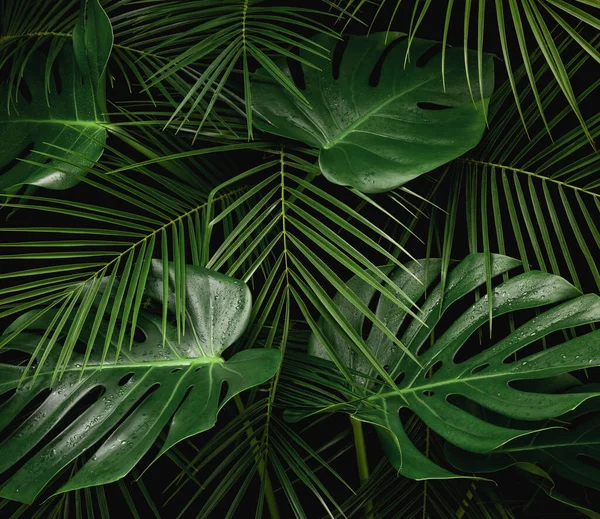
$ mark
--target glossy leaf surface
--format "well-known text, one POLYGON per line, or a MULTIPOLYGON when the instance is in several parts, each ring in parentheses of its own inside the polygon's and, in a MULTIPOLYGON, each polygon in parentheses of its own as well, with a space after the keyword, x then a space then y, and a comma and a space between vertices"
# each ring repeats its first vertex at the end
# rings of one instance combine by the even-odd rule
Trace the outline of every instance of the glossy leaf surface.
MULTIPOLYGON (((530 467, 535 466, 532 476, 540 476, 544 479, 542 487, 552 497, 560 501, 567 499, 569 504, 578 508, 583 505, 564 496, 561 483, 563 479, 575 483, 579 489, 591 488, 600 491, 600 470, 597 465, 600 460, 600 418, 597 413, 600 406, 598 397, 587 401, 577 409, 561 418, 560 423, 562 427, 543 431, 537 434, 515 439, 491 453, 471 453, 448 444, 445 448, 447 458, 456 468, 464 472, 488 474, 516 466, 530 473, 530 467)), ((575 379, 575 386, 568 391, 577 393, 598 392, 600 388, 597 384, 582 385, 575 379)), ((571 485, 564 485, 564 492, 569 493, 571 485)), ((564 388, 553 388, 558 391, 564 388)))
MULTIPOLYGON (((0 407, 0 432, 7 429, 26 406, 35 403, 34 409, 0 445, 0 472, 9 469, 33 453, 0 490, 0 496, 30 503, 61 470, 86 451, 92 456, 59 492, 112 482, 126 475, 152 446, 162 429, 168 424, 168 434, 161 453, 183 439, 211 428, 224 404, 241 391, 265 382, 276 373, 280 363, 280 352, 273 349, 253 349, 241 351, 226 361, 218 355, 236 340, 247 326, 251 309, 251 293, 244 283, 199 267, 187 266, 187 296, 188 307, 186 333, 178 344, 176 330, 168 323, 165 346, 162 341, 161 318, 141 310, 132 349, 123 348, 116 363, 112 363, 115 347, 111 342, 106 362, 102 364, 103 342, 99 340, 87 363, 81 353, 74 352, 61 378, 52 385, 53 368, 60 362, 57 354, 51 354, 34 379, 32 367, 18 386, 25 368, 20 365, 0 364, 0 395, 17 389, 0 407)), ((52 322, 53 314, 49 312, 35 322, 35 329, 28 329, 9 344, 10 350, 33 354, 44 330, 52 322)), ((162 293, 161 262, 156 262, 149 280, 150 292, 157 290, 162 293)), ((92 328, 91 322, 85 321, 80 339, 85 343, 89 338, 92 328)), ((103 321, 98 333, 100 339, 107 335, 107 322, 103 321)))
POLYGON ((73 30, 73 47, 78 64, 81 70, 89 71, 90 78, 96 93, 99 105, 106 111, 105 97, 106 99, 106 83, 105 76, 107 64, 111 53, 114 37, 110 20, 98 0, 84 0, 81 13, 73 30))
MULTIPOLYGON (((408 40, 402 33, 391 33, 388 41, 384 32, 365 37, 350 37, 337 72, 336 40, 322 36, 315 40, 328 50, 333 61, 300 53, 300 57, 310 61, 320 70, 303 65, 304 95, 310 106, 304 104, 285 89, 268 81, 268 75, 260 68, 254 76, 252 92, 254 108, 267 121, 256 118, 256 124, 261 130, 301 141, 320 149, 319 162, 322 173, 332 182, 353 187, 363 192, 373 193, 391 190, 465 153, 480 141, 485 127, 484 112, 493 91, 493 65, 491 55, 484 55, 482 65, 484 82, 480 89, 476 67, 477 53, 467 52, 471 70, 471 91, 465 74, 463 50, 458 48, 447 49, 445 67, 445 89, 441 72, 441 53, 435 41, 414 39, 411 44, 411 61, 404 63, 408 40)), ((282 72, 291 79, 293 75, 285 61, 279 61, 282 72)))
POLYGON ((13 86, 8 80, 0 85, 0 99, 8 100, 0 105, 0 192, 13 193, 26 184, 58 190, 67 189, 77 184, 87 168, 91 168, 102 154, 107 135, 103 124, 108 120, 101 113, 106 110, 105 68, 112 49, 113 37, 110 21, 97 0, 85 0, 74 29, 72 42, 66 42, 57 54, 46 55, 37 49, 28 61, 19 84, 19 92, 10 92, 13 86))
MULTIPOLYGON (((489 318, 487 296, 481 297, 463 313, 429 346, 431 332, 449 307, 485 283, 486 271, 484 255, 474 254, 467 257, 448 274, 445 286, 430 287, 440 272, 441 260, 414 262, 407 265, 416 278, 404 271, 392 271, 390 276, 394 283, 415 301, 427 292, 422 308, 421 318, 427 326, 414 319, 403 326, 407 314, 382 296, 377 303, 376 314, 394 335, 401 329, 400 340, 417 358, 419 365, 398 350, 380 330, 374 327, 366 339, 367 346, 397 382, 397 389, 386 387, 380 389, 359 353, 354 351, 344 337, 327 325, 322 329, 328 343, 327 347, 313 336, 309 352, 323 358, 330 358, 329 350, 357 373, 357 380, 365 386, 364 404, 356 406, 355 418, 377 425, 386 454, 394 466, 405 476, 417 479, 457 477, 450 472, 434 464, 411 444, 398 413, 405 407, 418 415, 428 426, 452 444, 471 452, 489 452, 514 439, 545 428, 538 422, 559 416, 575 408, 596 393, 576 393, 554 394, 540 385, 526 392, 509 385, 515 381, 539 380, 600 364, 600 332, 592 332, 548 349, 523 354, 524 349, 552 332, 582 325, 600 320, 600 298, 595 295, 581 295, 577 289, 560 277, 535 271, 518 275, 497 286, 492 293, 492 315, 496 317, 507 313, 561 303, 539 314, 498 342, 460 362, 456 360, 465 344, 489 318), (518 427, 512 423, 500 424, 482 418, 450 400, 458 395, 470 404, 521 421, 518 427), (514 360, 514 353, 521 353, 519 360, 514 360)), ((359 332, 364 327, 364 319, 342 296, 336 295, 337 305, 350 324, 359 332)), ((358 278, 353 278, 347 284, 367 305, 376 295, 375 290, 358 278)), ((492 255, 491 276, 497 276, 520 264, 506 256, 492 255)))

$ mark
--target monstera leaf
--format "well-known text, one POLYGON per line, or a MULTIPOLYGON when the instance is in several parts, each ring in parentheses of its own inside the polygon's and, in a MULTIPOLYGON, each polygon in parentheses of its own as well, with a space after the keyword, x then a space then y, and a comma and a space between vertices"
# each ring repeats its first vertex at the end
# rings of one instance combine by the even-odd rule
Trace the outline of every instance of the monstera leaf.
MULTIPOLYGON (((372 327, 365 344, 397 383, 395 388, 377 382, 366 361, 359 352, 355 352, 348 341, 328 324, 322 326, 324 344, 312 336, 309 353, 324 358, 333 356, 357 372, 357 380, 365 387, 364 394, 357 394, 354 418, 375 424, 388 458, 403 475, 416 479, 458 477, 451 472, 433 463, 410 442, 400 417, 400 411, 406 407, 451 444, 471 452, 486 453, 498 448, 512 440, 547 428, 541 421, 561 416, 598 393, 594 392, 575 392, 556 394, 540 383, 527 390, 515 385, 552 377, 600 364, 600 332, 593 332, 544 350, 539 347, 534 353, 530 348, 550 333, 600 320, 600 296, 582 294, 565 280, 554 275, 533 271, 514 276, 492 290, 492 316, 563 302, 542 312, 501 340, 464 360, 456 360, 469 353, 467 341, 489 318, 488 295, 480 298, 463 313, 430 345, 429 340, 433 329, 449 307, 486 282, 486 262, 483 255, 474 254, 467 257, 448 274, 445 284, 429 288, 440 273, 442 261, 434 259, 408 263, 407 270, 388 270, 390 279, 413 300, 417 301, 426 293, 426 297, 421 306, 421 322, 415 319, 405 324, 408 315, 383 295, 377 302, 376 315, 416 358, 417 363, 396 347, 378 327, 372 327), (483 418, 473 411, 473 406, 513 419, 503 424, 483 418)), ((362 333, 365 318, 354 305, 338 294, 335 300, 341 312, 358 333, 362 333)), ((350 289, 367 305, 378 295, 371 285, 356 277, 347 282, 350 289)), ((491 255, 491 276, 495 277, 519 265, 516 260, 501 255, 491 255)))
MULTIPOLYGON (((162 342, 161 318, 141 310, 132 348, 123 348, 117 362, 102 363, 103 347, 99 346, 86 362, 81 354, 75 353, 60 379, 51 386, 54 368, 60 360, 54 350, 34 378, 22 365, 0 364, 0 394, 14 392, 0 407, 0 433, 8 429, 9 434, 0 446, 0 472, 10 469, 24 459, 28 458, 0 489, 0 496, 28 503, 65 467, 87 450, 91 456, 59 492, 112 482, 126 475, 150 448, 165 425, 169 424, 168 434, 161 453, 183 439, 211 428, 224 404, 241 391, 265 382, 276 373, 280 363, 280 351, 271 349, 253 349, 241 351, 226 361, 219 355, 238 338, 247 326, 251 309, 251 294, 244 283, 199 267, 187 266, 186 309, 186 333, 178 344, 176 330, 169 324, 164 347, 162 342), (13 421, 33 403, 34 407, 24 420, 13 425, 13 421)), ((19 335, 8 345, 9 350, 30 354, 34 352, 44 330, 52 321, 54 314, 49 312, 35 322, 35 328, 19 335)), ((162 293, 162 263, 156 262, 148 279, 149 294, 162 293)), ((91 322, 84 322, 81 338, 84 342, 91 335, 91 322)), ((106 337, 107 327, 105 322, 100 328, 98 338, 106 337)), ((115 353, 114 342, 108 355, 115 353)), ((173 284, 173 270, 171 266, 170 277, 173 284)))
MULTIPOLYGON (((478 85, 477 54, 469 50, 467 57, 471 67, 470 90, 465 71, 465 56, 462 49, 452 48, 446 51, 444 85, 441 73, 441 52, 436 42, 413 38, 410 48, 410 61, 405 62, 408 39, 401 33, 379 33, 363 37, 350 37, 337 72, 333 69, 338 60, 317 59, 301 50, 300 57, 313 63, 319 69, 303 66, 306 105, 293 94, 268 80, 269 75, 260 69, 254 75, 251 91, 253 106, 265 120, 256 119, 256 124, 261 130, 301 141, 320 149, 319 164, 324 177, 337 184, 351 186, 363 192, 374 193, 393 189, 465 153, 480 141, 485 127, 485 111, 493 90, 493 64, 491 55, 484 55, 482 65, 483 85, 478 85)), ((335 56, 337 40, 319 35, 315 41, 335 56)), ((278 63, 288 80, 293 80, 292 72, 284 60, 278 63)), ((297 80, 296 85, 302 89, 303 85, 297 80)))
POLYGON ((103 125, 107 120, 102 114, 102 108, 106 106, 104 80, 103 74, 112 48, 112 30, 106 14, 96 0, 85 1, 74 32, 73 41, 65 43, 57 56, 47 56, 37 50, 27 62, 16 98, 8 81, 0 85, 0 140, 0 193, 16 193, 24 184, 60 190, 73 187, 102 154, 106 138, 106 131, 103 125), (50 74, 50 68, 54 68, 54 74, 50 74))
MULTIPOLYGON (((578 489, 591 488, 600 491, 600 470, 597 465, 600 460, 600 417, 597 413, 600 408, 600 399, 595 398, 587 401, 574 411, 561 418, 561 428, 542 431, 537 434, 515 439, 492 452, 483 454, 468 452, 449 444, 445 446, 446 457, 452 465, 463 472, 480 473, 491 473, 515 466, 524 470, 526 475, 538 480, 542 477, 541 486, 551 497, 579 509, 591 517, 600 517, 600 515, 584 507, 576 500, 566 496, 570 489, 566 484, 564 493, 561 488, 560 480, 565 479, 574 483, 578 489)), ((569 390, 578 393, 600 392, 600 387, 597 383, 584 386, 579 385, 569 390)))

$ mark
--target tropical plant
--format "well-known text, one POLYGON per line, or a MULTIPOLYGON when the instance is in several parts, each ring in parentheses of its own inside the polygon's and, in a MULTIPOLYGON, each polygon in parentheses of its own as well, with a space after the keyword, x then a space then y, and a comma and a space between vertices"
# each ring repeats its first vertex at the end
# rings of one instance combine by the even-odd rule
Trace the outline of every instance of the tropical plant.
POLYGON ((595 0, 505 0, 469 2, 322 0, 307 4, 298 0, 63 0, 48 2, 7 0, 0 5, 0 234, 0 509, 4 518, 108 517, 126 512, 132 517, 349 517, 374 519, 535 517, 535 508, 599 518, 598 382, 600 273, 594 260, 600 248, 598 158, 593 142, 600 130, 597 110, 600 6, 595 0), (462 32, 450 30, 458 18, 462 32))

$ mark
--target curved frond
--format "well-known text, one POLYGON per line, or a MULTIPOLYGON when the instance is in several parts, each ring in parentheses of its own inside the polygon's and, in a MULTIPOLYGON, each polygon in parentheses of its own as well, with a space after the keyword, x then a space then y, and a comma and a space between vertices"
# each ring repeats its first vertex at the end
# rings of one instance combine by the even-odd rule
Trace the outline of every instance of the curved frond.
MULTIPOLYGON (((522 99, 517 86, 515 66, 519 62, 523 64, 527 77, 526 83, 534 95, 530 102, 535 104, 547 131, 551 132, 551 126, 546 119, 547 111, 538 91, 543 85, 536 76, 531 57, 535 50, 540 51, 551 72, 546 80, 552 81, 569 105, 588 141, 593 144, 594 135, 583 115, 566 64, 567 58, 556 42, 563 36, 574 43, 595 60, 600 62, 600 53, 591 41, 600 28, 600 4, 586 0, 575 0, 571 2, 563 0, 509 0, 453 2, 447 2, 443 34, 439 38, 445 46, 450 32, 458 31, 450 26, 461 27, 465 49, 469 46, 477 48, 479 72, 481 78, 481 64, 485 43, 492 38, 497 38, 500 43, 515 107, 527 132, 529 122, 524 113, 524 107, 528 106, 522 99)), ((410 18, 409 38, 414 38, 423 24, 427 23, 427 14, 442 7, 431 1, 415 2, 411 13, 408 3, 403 4, 401 0, 377 0, 369 10, 371 18, 371 27, 386 11, 389 21, 386 25, 389 32, 395 19, 410 18)), ((361 10, 368 10, 370 2, 363 0, 336 0, 342 15, 361 16, 361 10)), ((468 71, 468 62, 465 54, 465 66, 468 71)), ((472 92, 473 96, 478 96, 480 92, 472 92)), ((407 50, 407 60, 411 51, 407 50)))
MULTIPOLYGON (((466 227, 469 252, 485 252, 496 251, 519 257, 527 269, 535 268, 567 277, 579 288, 593 284, 600 289, 600 276, 594 259, 600 244, 600 232, 596 223, 600 204, 600 194, 596 177, 599 160, 598 154, 589 148, 587 134, 570 116, 570 108, 559 105, 560 85, 546 81, 546 85, 539 93, 540 101, 547 111, 555 113, 547 123, 555 138, 550 140, 540 114, 535 107, 533 89, 526 87, 521 94, 522 105, 528 107, 524 114, 530 129, 529 136, 519 124, 518 108, 511 101, 509 85, 505 84, 491 105, 491 129, 477 148, 451 165, 444 181, 452 185, 447 191, 459 193, 459 197, 466 200, 466 227), (577 257, 583 257, 588 269, 576 268, 577 257)), ((577 78, 584 73, 587 87, 576 99, 584 106, 597 94, 600 82, 582 69, 587 64, 594 66, 583 50, 578 50, 566 65, 569 77, 577 78)), ((539 54, 534 59, 538 81, 544 82, 552 72, 539 54)), ((591 115, 586 123, 590 136, 595 137, 600 134, 600 115, 591 115)), ((456 218, 460 207, 447 203, 452 218, 456 218)), ((520 69, 516 79, 526 82, 525 69, 520 69)), ((560 48, 573 47, 564 41, 560 48)), ((598 36, 591 43, 598 45, 598 36)))

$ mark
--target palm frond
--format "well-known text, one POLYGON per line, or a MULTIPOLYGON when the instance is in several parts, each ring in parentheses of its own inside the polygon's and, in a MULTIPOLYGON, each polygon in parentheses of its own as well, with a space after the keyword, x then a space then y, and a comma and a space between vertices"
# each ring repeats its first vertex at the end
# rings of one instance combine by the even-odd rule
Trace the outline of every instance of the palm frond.
POLYGON ((52 3, 48 2, 42 3, 24 1, 19 3, 3 2, 0 8, 0 69, 9 69, 9 83, 13 88, 9 89, 8 102, 16 97, 22 75, 30 59, 38 49, 47 46, 47 54, 45 82, 47 87, 50 79, 50 73, 54 60, 65 43, 71 39, 73 26, 79 14, 79 0, 69 0, 65 2, 52 3))
POLYGON ((179 129, 195 114, 200 114, 197 130, 201 129, 220 98, 225 98, 244 106, 247 120, 247 136, 252 137, 252 104, 249 82, 250 69, 253 61, 265 68, 280 85, 305 102, 303 94, 274 64, 272 56, 281 56, 312 66, 310 62, 301 58, 290 50, 295 46, 318 56, 325 56, 325 50, 303 34, 307 31, 323 33, 335 37, 336 33, 319 20, 327 17, 327 13, 314 9, 285 5, 266 5, 262 0, 196 0, 189 2, 150 2, 142 9, 126 10, 112 17, 117 40, 116 51, 122 64, 134 73, 146 90, 165 83, 176 77, 173 85, 181 84, 181 79, 189 80, 190 84, 181 90, 178 105, 166 124, 174 124, 178 116, 180 120, 176 125, 179 129), (239 97, 226 89, 230 76, 239 74, 239 97))
MULTIPOLYGON (((479 76, 481 76, 481 60, 485 43, 494 33, 498 35, 515 106, 527 132, 529 122, 523 111, 523 101, 517 87, 515 64, 521 61, 525 69, 528 81, 523 83, 532 89, 534 102, 541 116, 547 132, 551 134, 551 126, 546 119, 547 108, 543 104, 538 91, 542 83, 535 76, 531 56, 534 50, 540 51, 551 72, 546 80, 555 82, 576 117, 588 141, 593 144, 594 136, 579 107, 579 102, 565 63, 566 58, 555 41, 562 36, 568 38, 596 61, 600 61, 600 51, 590 42, 600 27, 600 4, 586 0, 576 0, 572 2, 561 0, 527 0, 520 2, 516 0, 487 2, 483 0, 462 2, 461 8, 452 0, 447 3, 442 40, 445 48, 450 32, 450 25, 461 25, 453 16, 459 11, 458 18, 462 18, 464 49, 470 44, 478 49, 479 76), (486 10, 495 10, 495 27, 491 30, 487 27, 493 22, 486 18, 486 10), (513 49, 513 38, 519 51, 513 49), (469 40, 474 31, 476 37, 469 40)), ((429 11, 440 8, 430 1, 414 3, 408 37, 413 38, 429 11)), ((336 0, 342 15, 356 17, 372 3, 364 0, 336 0)), ((378 0, 375 4, 377 10, 372 14, 371 27, 375 22, 385 6, 395 5, 389 19, 386 30, 390 30, 403 1, 378 0)), ((444 67, 442 59, 442 75, 444 67)), ((469 63, 465 63, 466 71, 469 63)))
MULTIPOLYGON (((492 128, 477 148, 451 165, 444 182, 451 184, 448 191, 461 193, 460 198, 467 200, 466 215, 467 245, 470 252, 494 250, 521 258, 526 269, 535 268, 567 277, 579 288, 592 285, 600 289, 600 276, 594 258, 600 244, 600 235, 595 220, 600 204, 595 175, 598 165, 598 155, 588 147, 588 137, 600 135, 600 118, 594 114, 585 122, 589 133, 570 119, 570 109, 557 104, 560 94, 560 84, 546 81, 552 73, 551 68, 539 53, 532 57, 538 82, 547 84, 539 93, 539 100, 545 110, 555 114, 547 123, 548 128, 556 131, 555 139, 551 142, 541 115, 534 104, 535 92, 529 85, 521 92, 521 104, 528 107, 523 114, 530 129, 529 135, 517 124, 520 116, 510 97, 510 83, 505 84, 498 92, 490 111, 492 128), (584 258, 589 269, 575 268, 577 255, 584 258), (558 135, 556 129, 573 128, 558 135)), ((565 67, 570 78, 577 78, 580 70, 591 59, 584 50, 577 50, 565 67)), ((588 80, 587 87, 576 99, 583 106, 597 91, 600 81, 588 80)), ((450 220, 462 210, 456 204, 440 203, 448 207, 450 220)), ((527 83, 527 71, 522 67, 515 76, 518 82, 527 83)), ((575 45, 564 39, 558 46, 564 50, 575 45)), ((450 239, 444 246, 445 253, 450 256, 450 239)), ((598 36, 590 44, 598 46, 598 36)))
MULTIPOLYGON (((4 208, 25 209, 43 217, 50 214, 65 225, 56 226, 3 226, 1 231, 7 238, 3 240, 1 262, 19 265, 14 269, 9 268, 0 276, 9 283, 2 291, 0 315, 5 318, 33 308, 58 309, 52 328, 40 341, 37 351, 49 352, 57 343, 58 338, 66 334, 61 353, 62 365, 68 361, 81 331, 81 325, 90 314, 94 297, 101 298, 94 329, 99 326, 102 313, 110 314, 110 337, 118 322, 129 322, 135 327, 151 259, 156 254, 180 267, 188 261, 198 266, 201 254, 202 215, 212 185, 210 177, 204 178, 191 174, 189 168, 202 163, 193 159, 221 149, 217 147, 174 153, 168 142, 159 142, 160 146, 146 162, 139 162, 118 150, 109 148, 99 169, 90 169, 83 182, 98 196, 105 197, 101 205, 88 200, 77 202, 42 196, 23 196, 23 201, 15 202, 5 195, 4 208), (173 171, 183 182, 173 175, 161 175, 151 166, 166 162, 167 172, 173 171), (116 289, 116 295, 113 300, 109 294, 116 289), (161 152, 171 149, 170 153, 163 156, 161 152), (38 266, 40 261, 48 262, 42 267, 38 266)), ((178 326, 182 326, 185 309, 184 278, 177 277, 178 326)), ((1 338, 1 345, 7 344, 31 323, 24 321, 10 333, 1 338)), ((137 140, 129 139, 135 150, 148 152, 148 148, 137 140)), ((93 332, 87 348, 88 355, 93 347, 96 336, 93 332)), ((120 348, 125 337, 123 326, 117 340, 120 348)), ((236 196, 227 190, 219 197, 236 196)), ((177 268, 180 276, 184 276, 185 269, 177 268)), ((232 149, 226 145, 221 151, 232 149)))

